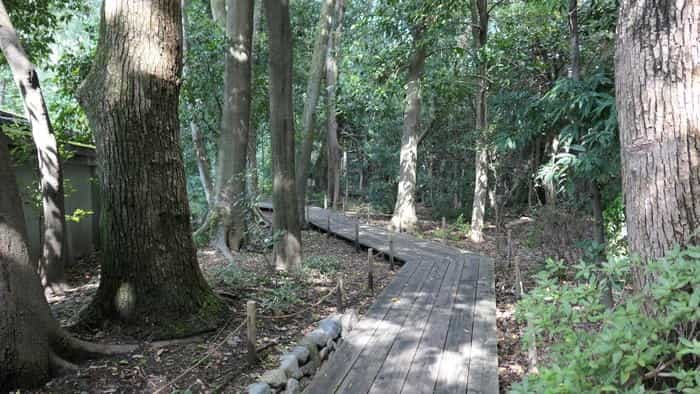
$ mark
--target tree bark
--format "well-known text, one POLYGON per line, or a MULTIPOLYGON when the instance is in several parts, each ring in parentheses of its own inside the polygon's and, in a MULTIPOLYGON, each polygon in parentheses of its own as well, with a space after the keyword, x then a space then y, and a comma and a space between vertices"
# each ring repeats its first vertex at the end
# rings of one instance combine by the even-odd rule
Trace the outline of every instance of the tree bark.
POLYGON ((247 205, 245 193, 248 137, 250 126, 252 59, 252 44, 254 0, 228 0, 227 33, 230 45, 226 52, 226 65, 224 86, 225 102, 222 118, 222 127, 219 154, 218 178, 220 182, 216 204, 216 220, 217 224, 215 244, 233 264, 233 259, 230 251, 238 251, 243 244, 246 231, 246 224, 245 220, 247 205))
POLYGON ((20 43, 16 31, 2 2, 0 2, 0 47, 9 65, 16 83, 21 93, 26 114, 31 126, 33 139, 36 147, 42 195, 43 219, 42 253, 38 266, 38 272, 46 294, 61 293, 65 290, 66 231, 63 174, 56 137, 54 133, 36 71, 20 43))
POLYGON ((485 209, 488 191, 488 151, 483 145, 488 128, 487 109, 487 66, 480 52, 487 42, 488 34, 488 16, 487 0, 472 0, 471 18, 472 22, 472 32, 475 50, 477 54, 477 90, 474 97, 475 117, 475 128, 479 136, 480 143, 475 156, 475 174, 474 195, 472 209, 470 239, 475 242, 484 242, 483 232, 485 209))
MULTIPOLYGON (((211 167, 204 145, 203 137, 197 124, 193 116, 190 122, 190 130, 200 181, 201 182, 209 210, 213 207, 214 203, 213 198, 214 197, 211 167)), ((189 0, 182 0, 181 4, 182 8, 183 40, 183 60, 189 50, 189 41, 186 33, 188 24, 187 11, 189 0)), ((190 114, 194 114, 193 106, 191 102, 186 102, 185 104, 190 114)), ((187 77, 188 69, 187 62, 183 61, 183 76, 187 77)))
POLYGON ((344 14, 344 0, 337 0, 335 14, 335 28, 333 33, 329 35, 328 52, 326 63, 326 80, 328 95, 327 144, 327 187, 329 199, 331 201, 333 208, 337 209, 339 205, 340 195, 340 185, 342 149, 339 143, 338 136, 337 107, 338 60, 340 52, 340 46, 339 42, 341 37, 344 14))
POLYGON ((414 48, 409 67, 405 104, 403 128, 401 144, 399 178, 396 202, 391 222, 393 228, 411 232, 418 221, 415 208, 415 198, 419 129, 421 110, 422 79, 427 55, 427 51, 422 41, 422 27, 417 27, 414 33, 414 48))
POLYGON ((180 2, 154 2, 146 0, 104 0, 95 62, 79 92, 80 100, 95 133, 101 190, 103 254, 100 286, 89 308, 83 311, 82 321, 90 326, 109 319, 143 327, 143 333, 165 336, 183 335, 212 327, 217 323, 224 309, 205 281, 199 268, 192 238, 183 162, 179 141, 178 105, 182 66, 182 34, 180 2))
POLYGON ((578 8, 578 0, 568 0, 568 21, 570 44, 570 63, 568 77, 579 82, 581 74, 580 53, 579 37, 578 26, 577 10, 578 8))
POLYGON ((295 184, 294 163, 295 146, 294 119, 292 100, 292 33, 290 23, 289 0, 264 0, 269 38, 270 119, 273 183, 273 230, 275 239, 274 258, 276 268, 281 270, 296 271, 300 268, 302 253, 300 220, 298 214, 297 196, 295 184))
POLYGON ((636 289, 640 290, 655 279, 646 273, 644 261, 662 257, 676 245, 698 244, 698 238, 693 235, 700 225, 700 108, 700 4, 694 1, 654 3, 623 0, 620 4, 615 61, 616 96, 621 144, 622 174, 630 252, 641 257, 643 261, 633 270, 636 289))
POLYGON ((298 210, 303 225, 305 225, 304 213, 306 202, 306 195, 307 181, 309 177, 308 169, 310 168, 314 137, 314 118, 320 94, 321 83, 323 76, 324 63, 327 59, 330 32, 333 25, 333 15, 335 7, 335 0, 323 0, 317 29, 311 63, 311 68, 307 82, 305 102, 302 118, 303 143, 300 157, 297 163, 296 182, 298 210))

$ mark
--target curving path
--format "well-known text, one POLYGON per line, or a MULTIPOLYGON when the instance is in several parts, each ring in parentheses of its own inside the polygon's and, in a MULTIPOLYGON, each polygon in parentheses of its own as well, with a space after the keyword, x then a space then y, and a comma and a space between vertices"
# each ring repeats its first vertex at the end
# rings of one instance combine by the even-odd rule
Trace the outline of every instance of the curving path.
MULTIPOLYGON (((367 313, 321 369, 305 392, 312 394, 347 393, 498 393, 496 315, 493 260, 485 257, 447 246, 437 242, 419 239, 409 235, 392 233, 395 258, 404 262, 394 279, 377 298, 367 313)), ((308 221, 318 228, 350 241, 356 240, 356 220, 332 211, 310 206, 308 210, 308 221)), ((390 232, 381 228, 358 223, 359 244, 389 254, 390 232)))

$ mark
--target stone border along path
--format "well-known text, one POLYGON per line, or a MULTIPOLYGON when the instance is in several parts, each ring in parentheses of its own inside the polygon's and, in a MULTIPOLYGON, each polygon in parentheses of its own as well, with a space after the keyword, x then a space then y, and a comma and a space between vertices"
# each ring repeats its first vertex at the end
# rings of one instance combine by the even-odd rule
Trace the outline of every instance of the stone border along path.
MULTIPOLYGON (((498 393, 496 312, 493 259, 432 241, 419 239, 407 234, 392 233, 386 229, 359 223, 359 244, 390 256, 389 237, 393 236, 394 258, 404 262, 394 279, 377 298, 366 314, 342 342, 333 355, 322 367, 304 392, 311 394, 350 393, 498 393)), ((330 232, 338 237, 355 242, 355 227, 357 220, 335 212, 315 207, 308 207, 308 221, 325 232, 330 215, 330 232)), ((260 208, 271 208, 267 203, 260 208)))

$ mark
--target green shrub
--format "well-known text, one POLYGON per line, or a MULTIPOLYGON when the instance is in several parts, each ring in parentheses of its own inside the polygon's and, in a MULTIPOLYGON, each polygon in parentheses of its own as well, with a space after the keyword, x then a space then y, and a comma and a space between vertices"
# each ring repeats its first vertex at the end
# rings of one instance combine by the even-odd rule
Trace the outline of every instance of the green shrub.
POLYGON ((212 274, 214 282, 222 284, 233 290, 241 290, 246 288, 253 287, 258 283, 258 279, 255 273, 236 267, 230 266, 226 266, 222 268, 214 270, 212 274))
MULTIPOLYGON (((588 393, 621 392, 638 393, 651 391, 697 393, 700 388, 700 326, 700 247, 691 247, 684 251, 676 250, 663 259, 647 266, 656 279, 644 295, 628 295, 612 312, 601 307, 596 271, 591 265, 583 264, 576 267, 577 273, 573 281, 567 281, 566 266, 549 260, 546 267, 537 277, 537 286, 517 306, 518 319, 531 321, 531 328, 524 337, 536 339, 539 347, 546 346, 546 357, 541 361, 539 374, 531 374, 512 388, 512 393, 588 393), (644 313, 645 307, 653 312, 644 313)), ((602 269, 610 277, 619 292, 622 280, 629 276, 630 259, 622 257, 609 261, 602 269)))
POLYGON ((303 270, 307 272, 311 270, 316 270, 320 273, 324 275, 329 275, 335 273, 341 269, 341 265, 340 261, 336 258, 331 256, 310 256, 303 261, 302 266, 303 270))
POLYGON ((277 314, 285 312, 295 305, 301 303, 301 299, 300 294, 303 288, 291 278, 286 278, 279 282, 277 286, 272 288, 266 289, 261 298, 261 305, 263 309, 277 314))

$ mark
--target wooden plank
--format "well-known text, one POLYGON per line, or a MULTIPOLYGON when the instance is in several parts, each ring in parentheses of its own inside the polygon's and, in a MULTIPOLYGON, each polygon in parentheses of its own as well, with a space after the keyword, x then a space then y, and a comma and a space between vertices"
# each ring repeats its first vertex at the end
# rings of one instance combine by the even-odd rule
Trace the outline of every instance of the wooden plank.
POLYGON ((473 334, 467 394, 498 393, 498 372, 497 345, 495 289, 493 279, 493 261, 483 257, 480 262, 479 277, 477 284, 477 296, 475 305, 473 334))
POLYGON ((434 388, 438 374, 440 357, 444 348, 450 321, 450 315, 455 301, 458 284, 464 264, 459 264, 458 273, 451 276, 443 285, 429 317, 428 324, 424 332, 419 346, 410 367, 402 392, 409 393, 431 393, 434 388))
POLYGON ((335 390, 353 366, 361 351, 373 336, 376 330, 380 328, 384 318, 393 308, 402 306, 402 302, 393 302, 397 299, 401 300, 402 295, 415 291, 415 287, 421 284, 431 266, 414 263, 410 263, 401 268, 397 276, 375 301, 366 315, 345 339, 333 358, 320 370, 306 392, 311 393, 326 394, 335 390))
POLYGON ((461 268, 461 263, 447 261, 440 264, 450 267, 444 270, 441 280, 435 280, 430 293, 423 297, 414 305, 407 319, 384 362, 371 387, 370 393, 399 393, 408 373, 408 367, 413 359, 419 345, 435 302, 443 287, 450 283, 450 278, 458 273, 461 268))
POLYGON ((366 393, 372 385, 375 377, 382 367, 387 357, 394 348, 394 343, 399 337, 401 333, 405 334, 404 325, 408 325, 410 331, 413 310, 437 293, 448 269, 449 263, 435 263, 431 272, 426 278, 420 290, 416 292, 413 302, 409 307, 401 311, 397 310, 397 314, 393 316, 387 315, 386 322, 389 323, 385 329, 379 330, 371 342, 367 345, 353 369, 348 375, 341 388, 340 392, 356 393, 361 392, 366 393))
POLYGON ((465 393, 467 390, 469 369, 471 354, 474 306, 476 294, 479 260, 472 258, 465 258, 465 264, 460 281, 457 297, 451 315, 450 325, 445 346, 440 364, 435 393, 465 393))

